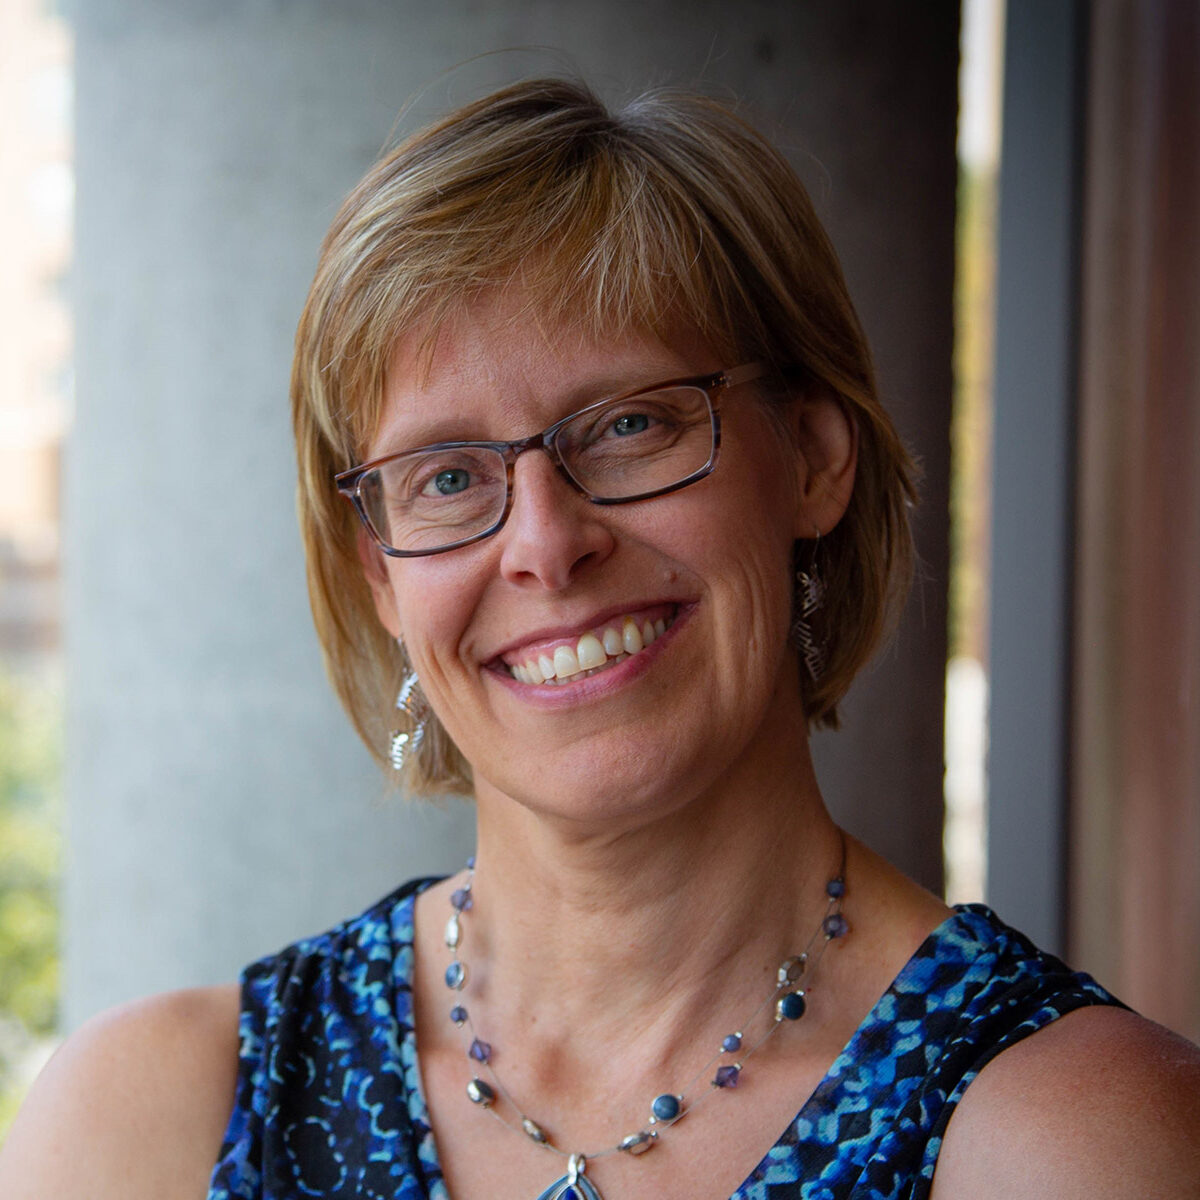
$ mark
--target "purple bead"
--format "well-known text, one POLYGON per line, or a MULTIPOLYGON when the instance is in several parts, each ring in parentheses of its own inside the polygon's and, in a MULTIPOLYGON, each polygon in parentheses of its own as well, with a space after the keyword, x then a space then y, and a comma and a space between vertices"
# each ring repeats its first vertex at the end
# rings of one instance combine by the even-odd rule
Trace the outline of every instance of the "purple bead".
POLYGON ((845 883, 843 879, 839 877, 830 880, 826 886, 826 892, 827 896, 833 899, 841 899, 845 894, 845 883))
POLYGON ((452 1022, 457 1026, 462 1026, 468 1020, 468 1013, 464 1006, 459 1005, 452 1008, 449 1015, 452 1022))
POLYGON ((736 1033, 726 1036, 723 1040, 721 1046, 722 1051, 728 1053, 734 1053, 741 1049, 742 1042, 742 1038, 741 1034, 736 1033))
POLYGON ((718 1088, 732 1088, 737 1086, 740 1069, 739 1065, 725 1065, 718 1068, 713 1081, 713 1085, 718 1088))
POLYGON ((833 913, 825 918, 823 922, 823 931, 826 937, 830 939, 843 937, 848 931, 848 923, 841 913, 833 913))
POLYGON ((471 889, 467 887, 455 889, 450 899, 451 904, 457 911, 469 911, 473 906, 473 901, 471 895, 471 889))
POLYGON ((469 1055, 472 1059, 481 1063, 487 1063, 490 1059, 492 1051, 491 1045, 476 1038, 472 1042, 468 1052, 469 1055))
POLYGON ((474 870, 476 861, 474 854, 466 859, 466 866, 468 870, 474 870))

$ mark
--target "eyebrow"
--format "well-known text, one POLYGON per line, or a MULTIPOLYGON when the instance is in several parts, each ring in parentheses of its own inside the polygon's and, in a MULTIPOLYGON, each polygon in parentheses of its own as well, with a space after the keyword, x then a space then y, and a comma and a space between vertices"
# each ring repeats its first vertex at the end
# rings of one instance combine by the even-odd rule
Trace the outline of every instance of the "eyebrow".
MULTIPOLYGON (((619 374, 595 376, 582 383, 574 385, 556 400, 551 411, 557 410, 558 415, 545 422, 544 428, 564 416, 603 400, 652 388, 660 383, 687 376, 687 369, 681 365, 674 366, 661 365, 644 368, 633 367, 619 374)), ((463 432, 464 422, 457 418, 435 418, 427 422, 419 419, 395 436, 389 436, 372 451, 371 458, 377 458, 447 442, 493 441, 497 438, 484 436, 477 431, 463 432)), ((531 430, 498 440, 515 440, 537 433, 538 429, 531 430)))

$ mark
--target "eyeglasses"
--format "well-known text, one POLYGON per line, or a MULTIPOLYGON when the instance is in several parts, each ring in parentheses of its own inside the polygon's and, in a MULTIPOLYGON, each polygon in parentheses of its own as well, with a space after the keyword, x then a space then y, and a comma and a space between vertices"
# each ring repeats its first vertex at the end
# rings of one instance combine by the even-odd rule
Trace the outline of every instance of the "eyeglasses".
POLYGON ((401 557, 430 555, 458 548, 488 537, 502 528, 512 507, 514 469, 518 456, 530 450, 543 449, 567 482, 593 504, 608 505, 644 500, 676 491, 707 476, 716 464, 720 443, 720 422, 717 398, 723 391, 759 378, 768 371, 764 363, 752 363, 715 373, 672 380, 598 401, 557 421, 540 433, 515 441, 456 441, 439 443, 372 460, 335 475, 337 490, 353 503, 364 525, 386 554, 401 557))

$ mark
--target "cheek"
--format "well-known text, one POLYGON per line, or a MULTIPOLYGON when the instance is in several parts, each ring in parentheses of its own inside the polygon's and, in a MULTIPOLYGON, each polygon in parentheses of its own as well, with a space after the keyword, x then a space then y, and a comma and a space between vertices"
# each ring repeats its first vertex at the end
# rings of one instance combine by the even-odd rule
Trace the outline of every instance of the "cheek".
POLYGON ((725 574, 723 588, 726 594, 720 608, 728 643, 738 649, 744 662, 761 664, 763 655, 773 657, 781 654, 786 643, 791 614, 791 544, 789 539, 766 536, 746 536, 730 549, 737 554, 728 560, 732 565, 725 574))
POLYGON ((718 527, 721 534, 710 541, 707 552, 711 566, 711 577, 720 585, 715 617, 720 624, 719 642, 730 661, 724 666, 747 686, 771 677, 785 657, 792 614, 794 533, 788 500, 791 493, 783 475, 748 488, 737 503, 730 502, 718 527))
POLYGON ((449 555, 396 561, 390 573, 392 601, 410 657, 423 679, 444 672, 446 654, 457 650, 474 604, 470 585, 471 575, 463 570, 462 560, 449 555))

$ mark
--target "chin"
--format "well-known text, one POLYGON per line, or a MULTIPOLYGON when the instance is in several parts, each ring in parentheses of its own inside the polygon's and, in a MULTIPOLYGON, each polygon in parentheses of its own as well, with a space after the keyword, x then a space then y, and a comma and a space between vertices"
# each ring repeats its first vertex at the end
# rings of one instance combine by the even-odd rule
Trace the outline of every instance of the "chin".
POLYGON ((593 751, 581 754, 577 748, 562 751, 571 761, 558 766, 546 760, 544 771, 531 780, 526 762, 518 770, 498 775, 494 782, 476 775, 478 800, 486 806, 489 794, 497 794, 540 817, 578 825, 581 832, 622 833, 669 816, 683 808, 701 791, 703 770, 668 752, 657 737, 653 746, 633 748, 624 740, 620 753, 593 751))

